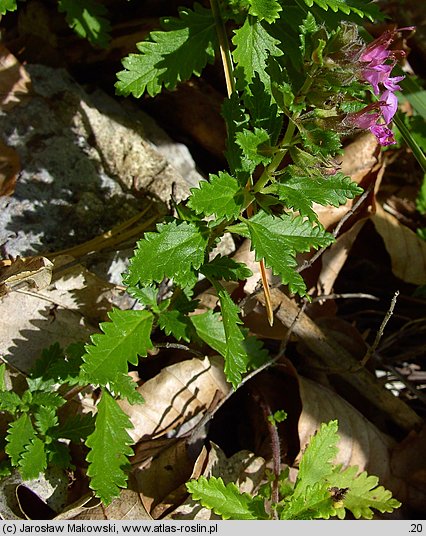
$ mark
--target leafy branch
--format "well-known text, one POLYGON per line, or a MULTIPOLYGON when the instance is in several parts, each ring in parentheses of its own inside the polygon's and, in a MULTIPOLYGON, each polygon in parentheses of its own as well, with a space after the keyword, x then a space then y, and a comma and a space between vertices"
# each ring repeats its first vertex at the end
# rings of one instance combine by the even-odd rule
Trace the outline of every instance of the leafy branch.
MULTIPOLYGON (((278 502, 272 505, 272 510, 277 512, 279 520, 293 520, 328 519, 332 517, 345 518, 347 510, 356 518, 373 519, 373 508, 382 513, 389 513, 400 506, 400 502, 393 498, 391 493, 378 484, 378 477, 370 477, 364 472, 359 474, 356 465, 343 470, 332 463, 338 451, 337 446, 339 438, 337 434, 338 426, 337 421, 331 421, 321 427, 311 439, 300 460, 298 476, 295 483, 290 482, 285 470, 280 477, 280 497, 278 502)), ((232 483, 225 484, 222 478, 201 476, 198 480, 192 480, 187 483, 187 488, 194 501, 198 501, 204 507, 212 510, 224 519, 272 519, 273 514, 267 514, 267 504, 271 497, 271 485, 264 486, 256 496, 240 492, 237 486, 232 483)))

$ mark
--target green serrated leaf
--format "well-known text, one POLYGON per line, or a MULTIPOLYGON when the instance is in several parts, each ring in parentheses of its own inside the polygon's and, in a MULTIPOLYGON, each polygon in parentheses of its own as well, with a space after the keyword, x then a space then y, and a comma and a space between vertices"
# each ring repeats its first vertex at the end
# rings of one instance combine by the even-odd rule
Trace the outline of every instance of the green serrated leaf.
POLYGON ((7 432, 6 439, 7 444, 4 451, 9 455, 13 466, 17 466, 26 446, 30 444, 31 440, 35 438, 35 431, 32 425, 30 418, 27 414, 22 414, 18 419, 10 424, 7 432))
POLYGON ((246 372, 249 359, 244 344, 244 336, 239 325, 243 324, 239 316, 240 310, 238 306, 234 303, 226 290, 222 288, 218 288, 217 293, 220 301, 222 318, 226 340, 225 361, 224 371, 228 381, 236 388, 241 381, 241 377, 242 373, 246 372))
POLYGON ((96 334, 91 337, 91 345, 86 345, 86 353, 83 357, 84 364, 81 369, 81 378, 86 382, 103 386, 110 384, 111 388, 118 394, 119 388, 115 381, 123 383, 119 376, 128 372, 128 362, 134 365, 138 364, 138 356, 146 357, 148 350, 153 347, 150 338, 153 321, 153 316, 151 312, 144 310, 130 310, 124 311, 115 309, 108 315, 111 321, 100 324, 103 334, 96 334))
POLYGON ((37 409, 34 414, 35 420, 35 425, 40 433, 45 435, 49 429, 56 427, 58 423, 58 419, 55 408, 43 406, 37 409))
POLYGON ((110 382, 109 386, 112 392, 121 398, 125 398, 131 404, 142 404, 145 402, 143 397, 137 390, 138 386, 128 373, 120 373, 115 377, 114 382, 110 382))
POLYGON ((236 48, 233 50, 233 57, 236 64, 236 72, 242 69, 244 84, 246 87, 250 84, 257 72, 266 88, 270 88, 270 79, 265 70, 267 60, 269 56, 278 57, 284 54, 278 47, 279 41, 269 33, 267 28, 264 23, 251 16, 248 16, 243 26, 236 30, 232 41, 236 48))
POLYGON ((304 0, 307 6, 311 7, 315 4, 326 11, 330 9, 335 12, 341 11, 347 15, 352 12, 361 17, 368 16, 369 20, 374 20, 373 16, 375 12, 371 13, 372 3, 370 0, 304 0))
POLYGON ((94 432, 87 438, 86 445, 91 449, 86 459, 89 463, 87 474, 91 477, 90 486, 107 506, 112 500, 120 495, 120 488, 125 487, 127 479, 126 469, 128 465, 127 457, 134 453, 130 446, 133 442, 127 431, 133 427, 128 417, 121 409, 116 402, 107 391, 103 391, 101 399, 98 405, 98 412, 96 416, 96 423, 94 432))
POLYGON ((339 439, 338 432, 338 422, 335 420, 328 423, 323 423, 318 431, 311 438, 308 445, 303 453, 299 466, 299 470, 294 490, 295 497, 305 494, 308 487, 312 487, 319 483, 325 482, 323 481, 333 473, 333 467, 332 463, 338 452, 337 444, 339 439))
POLYGON ((332 516, 336 515, 336 510, 330 493, 327 488, 327 485, 323 482, 318 482, 305 488, 302 494, 293 494, 280 513, 280 520, 297 520, 328 519, 332 516))
POLYGON ((152 286, 141 287, 143 288, 135 287, 128 287, 127 291, 132 297, 136 299, 142 304, 152 309, 156 309, 157 305, 158 289, 152 286))
POLYGON ((136 251, 132 259, 125 279, 126 284, 134 286, 139 283, 143 285, 149 284, 154 281, 160 282, 166 277, 173 278, 175 283, 184 287, 194 285, 197 279, 193 271, 199 268, 204 261, 204 257, 207 244, 207 236, 193 223, 173 221, 169 223, 157 225, 158 233, 146 233, 143 239, 138 242, 136 251))
POLYGON ((273 185, 271 189, 275 191, 281 200, 290 208, 299 211, 302 216, 306 216, 312 221, 317 221, 317 216, 312 207, 313 203, 317 203, 324 206, 331 205, 336 207, 342 204, 346 203, 347 199, 352 199, 356 196, 361 194, 363 190, 348 177, 341 173, 337 173, 336 175, 327 177, 314 177, 294 175, 286 180, 285 176, 280 178, 280 182, 273 185))
MULTIPOLYGON (((225 335, 224 325, 219 314, 210 310, 205 313, 191 316, 191 321, 195 328, 198 336, 207 344, 225 358, 227 348, 227 343, 225 335)), ((256 368, 265 362, 268 358, 268 353, 263 346, 263 343, 257 338, 252 336, 248 336, 248 330, 242 330, 245 338, 243 344, 248 358, 247 363, 247 368, 256 368)))
POLYGON ((191 494, 193 500, 198 501, 204 506, 212 510, 224 519, 244 520, 268 519, 263 506, 263 499, 260 501, 247 493, 241 493, 234 483, 228 483, 226 486, 221 478, 211 477, 208 479, 202 475, 198 480, 192 480, 185 485, 191 494))
POLYGON ((48 445, 47 453, 48 465, 52 464, 60 468, 66 469, 70 468, 71 463, 71 459, 70 450, 68 445, 64 443, 59 441, 55 441, 48 445))
POLYGON ((17 0, 0 0, 0 13, 1 15, 5 15, 8 11, 15 11, 17 8, 17 0))
POLYGON ((228 281, 233 281, 244 280, 252 275, 252 271, 243 263, 238 262, 228 257, 224 257, 217 255, 214 259, 203 265, 200 270, 206 277, 218 280, 222 279, 228 281))
POLYGON ((249 128, 249 117, 236 91, 229 98, 225 100, 222 106, 222 114, 225 120, 227 129, 227 149, 225 155, 231 171, 236 177, 240 185, 245 187, 250 174, 243 169, 242 159, 243 157, 241 149, 236 141, 236 134, 246 128, 249 128))
POLYGON ((260 212, 246 222, 250 233, 253 248, 256 254, 256 260, 265 259, 266 265, 272 269, 275 275, 280 275, 284 284, 288 284, 291 292, 305 295, 306 288, 302 277, 295 271, 296 263, 295 256, 297 252, 305 252, 315 248, 327 246, 333 242, 333 237, 321 227, 317 226, 313 227, 311 223, 301 217, 295 217, 285 214, 279 217, 273 216, 260 212))
POLYGON ((42 390, 49 391, 55 383, 65 383, 72 385, 78 382, 78 376, 84 352, 84 343, 73 343, 68 346, 65 351, 56 343, 42 351, 42 355, 36 362, 30 374, 28 381, 31 390, 42 390))
POLYGON ((83 414, 81 415, 75 415, 70 417, 55 430, 55 437, 64 439, 68 439, 76 443, 77 443, 81 440, 86 440, 89 435, 94 432, 95 418, 90 414, 83 414))
POLYGON ((158 318, 158 326, 163 330, 166 335, 172 335, 177 340, 183 340, 190 343, 191 335, 191 324, 187 316, 180 311, 175 309, 172 310, 165 311, 160 314, 158 318))
POLYGON ((274 22, 278 18, 280 17, 280 13, 282 10, 279 0, 249 0, 250 5, 249 12, 252 15, 256 16, 260 20, 265 20, 270 23, 274 22))
POLYGON ((341 149, 341 142, 339 134, 330 130, 326 130, 315 125, 312 123, 310 124, 304 124, 301 133, 306 146, 314 155, 320 155, 326 157, 339 153, 341 149))
POLYGON ((236 133, 236 141, 242 150, 242 159, 243 169, 244 169, 251 173, 255 169, 257 165, 262 164, 266 165, 272 160, 272 152, 270 144, 270 139, 268 133, 263 129, 256 127, 252 131, 244 129, 244 130, 236 133))
POLYGON ((266 131, 269 134, 271 146, 276 143, 281 131, 283 123, 282 117, 280 116, 277 104, 274 101, 270 90, 268 90, 262 81, 258 73, 255 73, 253 80, 249 87, 250 92, 245 94, 244 102, 247 108, 250 112, 251 119, 250 121, 253 127, 257 127, 266 131))
POLYGON ((100 3, 94 0, 59 0, 59 11, 66 13, 66 19, 68 23, 80 37, 87 38, 93 44, 102 47, 107 47, 110 40, 109 34, 111 27, 109 21, 105 16, 108 15, 108 10, 100 3))
POLYGON ((34 438, 26 445, 19 462, 19 470, 24 480, 29 480, 37 478, 47 467, 47 460, 43 442, 38 438, 34 438))
POLYGON ((392 497, 392 493, 381 486, 378 486, 378 478, 375 476, 369 476, 365 471, 357 475, 359 469, 354 465, 341 472, 339 466, 334 473, 326 477, 330 486, 348 490, 344 493, 343 506, 340 510, 339 517, 343 519, 345 515, 344 508, 350 510, 356 519, 363 518, 368 519, 372 519, 374 514, 372 508, 382 513, 389 513, 401 506, 400 502, 392 497))
POLYGON ((57 393, 55 392, 50 392, 36 391, 31 393, 32 394, 31 405, 34 407, 43 407, 41 406, 47 407, 58 408, 65 404, 66 400, 57 393))
POLYGON ((199 187, 191 190, 191 195, 188 201, 189 207, 199 214, 203 213, 207 216, 214 215, 218 218, 224 217, 230 219, 238 217, 244 205, 244 192, 237 179, 224 172, 219 172, 219 175, 211 175, 208 181, 201 181, 199 187))
POLYGON ((136 44, 141 54, 131 54, 123 60, 124 71, 119 72, 117 76, 119 80, 115 86, 119 95, 132 95, 138 99, 146 90, 151 97, 161 92, 163 86, 167 89, 174 89, 178 82, 187 80, 194 74, 199 76, 208 62, 213 63, 217 46, 217 38, 214 18, 210 10, 206 9, 195 3, 193 11, 187 8, 181 8, 179 12, 179 18, 163 18, 162 27, 165 31, 150 32, 149 40, 136 44))
POLYGON ((19 408, 21 404, 21 400, 19 396, 15 392, 11 391, 0 391, 0 411, 5 411, 14 414, 19 408))
POLYGON ((33 367, 30 372, 31 378, 42 378, 46 380, 52 377, 46 375, 51 368, 51 367, 59 361, 65 361, 65 355, 63 350, 57 341, 49 347, 42 350, 41 358, 37 359, 33 367))

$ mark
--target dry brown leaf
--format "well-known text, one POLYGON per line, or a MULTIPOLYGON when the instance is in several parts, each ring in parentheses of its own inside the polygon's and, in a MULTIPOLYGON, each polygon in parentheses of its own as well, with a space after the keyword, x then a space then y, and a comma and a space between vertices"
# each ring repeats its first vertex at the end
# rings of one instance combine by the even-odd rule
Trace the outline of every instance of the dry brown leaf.
POLYGON ((10 53, 4 45, 0 43, 0 108, 7 111, 11 109, 23 101, 28 95, 31 88, 31 81, 27 72, 14 55, 10 53))
POLYGON ((52 278, 53 263, 45 257, 38 256, 25 260, 18 257, 11 265, 6 268, 0 270, 0 296, 3 296, 12 290, 23 287, 38 290, 48 287, 52 278))
MULTIPOLYGON (((247 450, 240 451, 228 459, 224 453, 216 444, 210 442, 210 448, 205 468, 202 474, 207 477, 213 476, 222 478, 226 484, 230 482, 235 483, 241 492, 253 493, 262 481, 265 475, 266 463, 264 459, 247 450)), ((187 519, 202 520, 223 519, 211 510, 203 507, 194 501, 189 496, 184 503, 167 516, 168 519, 187 519)))
POLYGON ((324 252, 321 258, 322 265, 320 274, 318 278, 317 288, 319 294, 327 295, 331 293, 336 279, 344 265, 348 257, 350 250, 358 235, 367 220, 364 219, 357 222, 346 232, 337 238, 335 242, 324 252))
POLYGON ((132 476, 133 481, 132 488, 139 492, 141 500, 147 512, 155 518, 159 517, 163 512, 180 503, 185 499, 187 493, 184 484, 192 477, 194 462, 190 458, 186 440, 184 439, 176 439, 170 441, 168 446, 149 459, 133 467, 132 476))
POLYGON ((381 205, 377 203, 377 209, 375 214, 372 219, 376 229, 383 239, 386 248, 391 258, 392 268, 394 275, 406 282, 418 285, 426 284, 426 242, 419 237, 414 232, 404 225, 399 222, 394 216, 385 211, 381 205))
POLYGON ((340 439, 338 444, 339 452, 334 462, 343 464, 343 466, 356 465, 360 471, 366 471, 379 477, 382 485, 389 485, 392 480, 390 472, 390 449, 396 444, 392 439, 381 432, 357 410, 336 393, 308 379, 298 376, 302 409, 298 426, 300 445, 300 451, 297 458, 299 460, 312 435, 319 429, 321 423, 337 419, 339 424, 338 432, 340 439))
POLYGON ((230 386, 227 382, 223 370, 223 363, 221 359, 215 357, 200 359, 196 358, 178 363, 165 368, 156 376, 137 389, 143 397, 146 403, 131 405, 125 401, 120 401, 121 407, 129 416, 134 428, 128 431, 135 443, 142 438, 153 438, 158 437, 171 430, 179 428, 184 423, 195 417, 202 416, 212 403, 222 398, 230 391, 230 386))
POLYGON ((5 196, 12 195, 15 189, 16 181, 19 173, 21 169, 19 155, 14 148, 7 146, 0 138, 0 196, 5 196))
POLYGON ((424 511, 424 506, 426 503, 426 466, 424 456, 422 453, 426 452, 426 427, 417 432, 413 431, 399 444, 393 449, 391 461, 391 468, 393 475, 401 480, 401 487, 398 494, 401 501, 420 513, 424 511))
POLYGON ((31 368, 43 349, 56 342, 65 347, 71 343, 79 341, 86 341, 98 328, 98 322, 106 319, 106 312, 111 309, 110 299, 113 295, 113 285, 101 280, 80 265, 76 265, 54 276, 54 280, 50 287, 40 292, 21 290, 7 294, 0 299, 0 353, 13 365, 26 373, 31 368))

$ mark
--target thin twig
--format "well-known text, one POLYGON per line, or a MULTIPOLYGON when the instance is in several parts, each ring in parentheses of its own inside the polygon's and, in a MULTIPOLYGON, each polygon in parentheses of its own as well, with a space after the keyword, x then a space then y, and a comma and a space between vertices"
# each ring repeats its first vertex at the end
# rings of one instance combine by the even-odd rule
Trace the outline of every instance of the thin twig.
MULTIPOLYGON (((271 499, 273 504, 277 504, 279 501, 279 480, 281 468, 281 453, 280 440, 276 424, 273 421, 273 415, 269 405, 262 394, 258 389, 254 388, 252 392, 253 398, 259 405, 263 413, 265 421, 266 421, 271 441, 272 455, 274 479, 272 483, 272 488, 271 499)), ((278 514, 275 507, 273 510, 274 519, 278 519, 278 514)))
POLYGON ((370 294, 362 293, 332 293, 325 295, 320 295, 314 298, 312 298, 311 303, 319 302, 327 300, 342 299, 351 299, 355 298, 360 299, 367 299, 376 301, 380 301, 380 298, 370 294))
POLYGON ((360 363, 360 367, 364 367, 368 361, 374 354, 379 344, 384 332, 384 330, 393 313, 399 293, 399 291, 396 291, 393 297, 389 308, 384 318, 376 335, 376 337, 373 343, 364 356, 360 363))
POLYGON ((193 354, 197 356, 198 357, 204 357, 204 355, 196 350, 193 349, 183 344, 166 342, 167 343, 155 343, 154 346, 155 348, 176 349, 183 350, 193 354))

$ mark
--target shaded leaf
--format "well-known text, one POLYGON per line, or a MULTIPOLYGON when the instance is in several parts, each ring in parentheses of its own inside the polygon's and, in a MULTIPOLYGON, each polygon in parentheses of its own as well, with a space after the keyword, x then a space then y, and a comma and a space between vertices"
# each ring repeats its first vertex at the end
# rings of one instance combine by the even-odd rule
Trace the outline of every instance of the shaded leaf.
POLYGON ((182 340, 189 342, 191 338, 191 324, 187 316, 180 311, 175 309, 172 310, 164 311, 159 314, 158 321, 159 328, 164 331, 166 335, 172 335, 177 341, 182 340))
POLYGON ((0 411, 6 411, 13 414, 18 410, 21 404, 21 400, 19 396, 15 392, 11 391, 0 391, 0 411))
POLYGON ((131 94, 138 99, 146 90, 151 97, 161 92, 163 86, 167 89, 174 89, 178 82, 187 80, 194 74, 199 76, 207 63, 213 63, 217 42, 216 29, 212 13, 195 2, 193 11, 187 8, 181 8, 179 12, 179 18, 168 17, 162 20, 163 31, 150 32, 149 40, 136 44, 141 54, 131 54, 122 61, 125 70, 117 73, 118 81, 115 86, 119 93, 126 96, 131 94))
POLYGON ((203 265, 200 270, 206 277, 218 280, 223 279, 227 281, 232 281, 244 280, 252 275, 252 271, 243 263, 237 262, 229 257, 222 257, 218 255, 211 261, 203 265))
POLYGON ((104 16, 109 13, 103 4, 94 0, 59 0, 59 10, 66 13, 66 19, 68 23, 80 37, 87 38, 93 44, 102 47, 106 47, 110 39, 109 33, 111 28, 108 19, 104 16))
POLYGON ((280 513, 280 520, 308 520, 321 518, 328 519, 336 514, 336 510, 330 493, 325 482, 319 482, 306 487, 301 494, 292 496, 288 503, 280 513))
POLYGON ((243 157, 242 158, 243 168, 249 172, 253 171, 257 165, 262 164, 266 165, 272 160, 272 153, 270 145, 270 139, 268 134, 265 130, 255 127, 253 131, 244 129, 244 130, 236 134, 236 141, 242 150, 243 157))
POLYGON ((89 414, 84 414, 80 415, 71 416, 55 430, 55 437, 68 439, 76 443, 83 439, 85 440, 93 431, 95 424, 95 418, 89 414))

